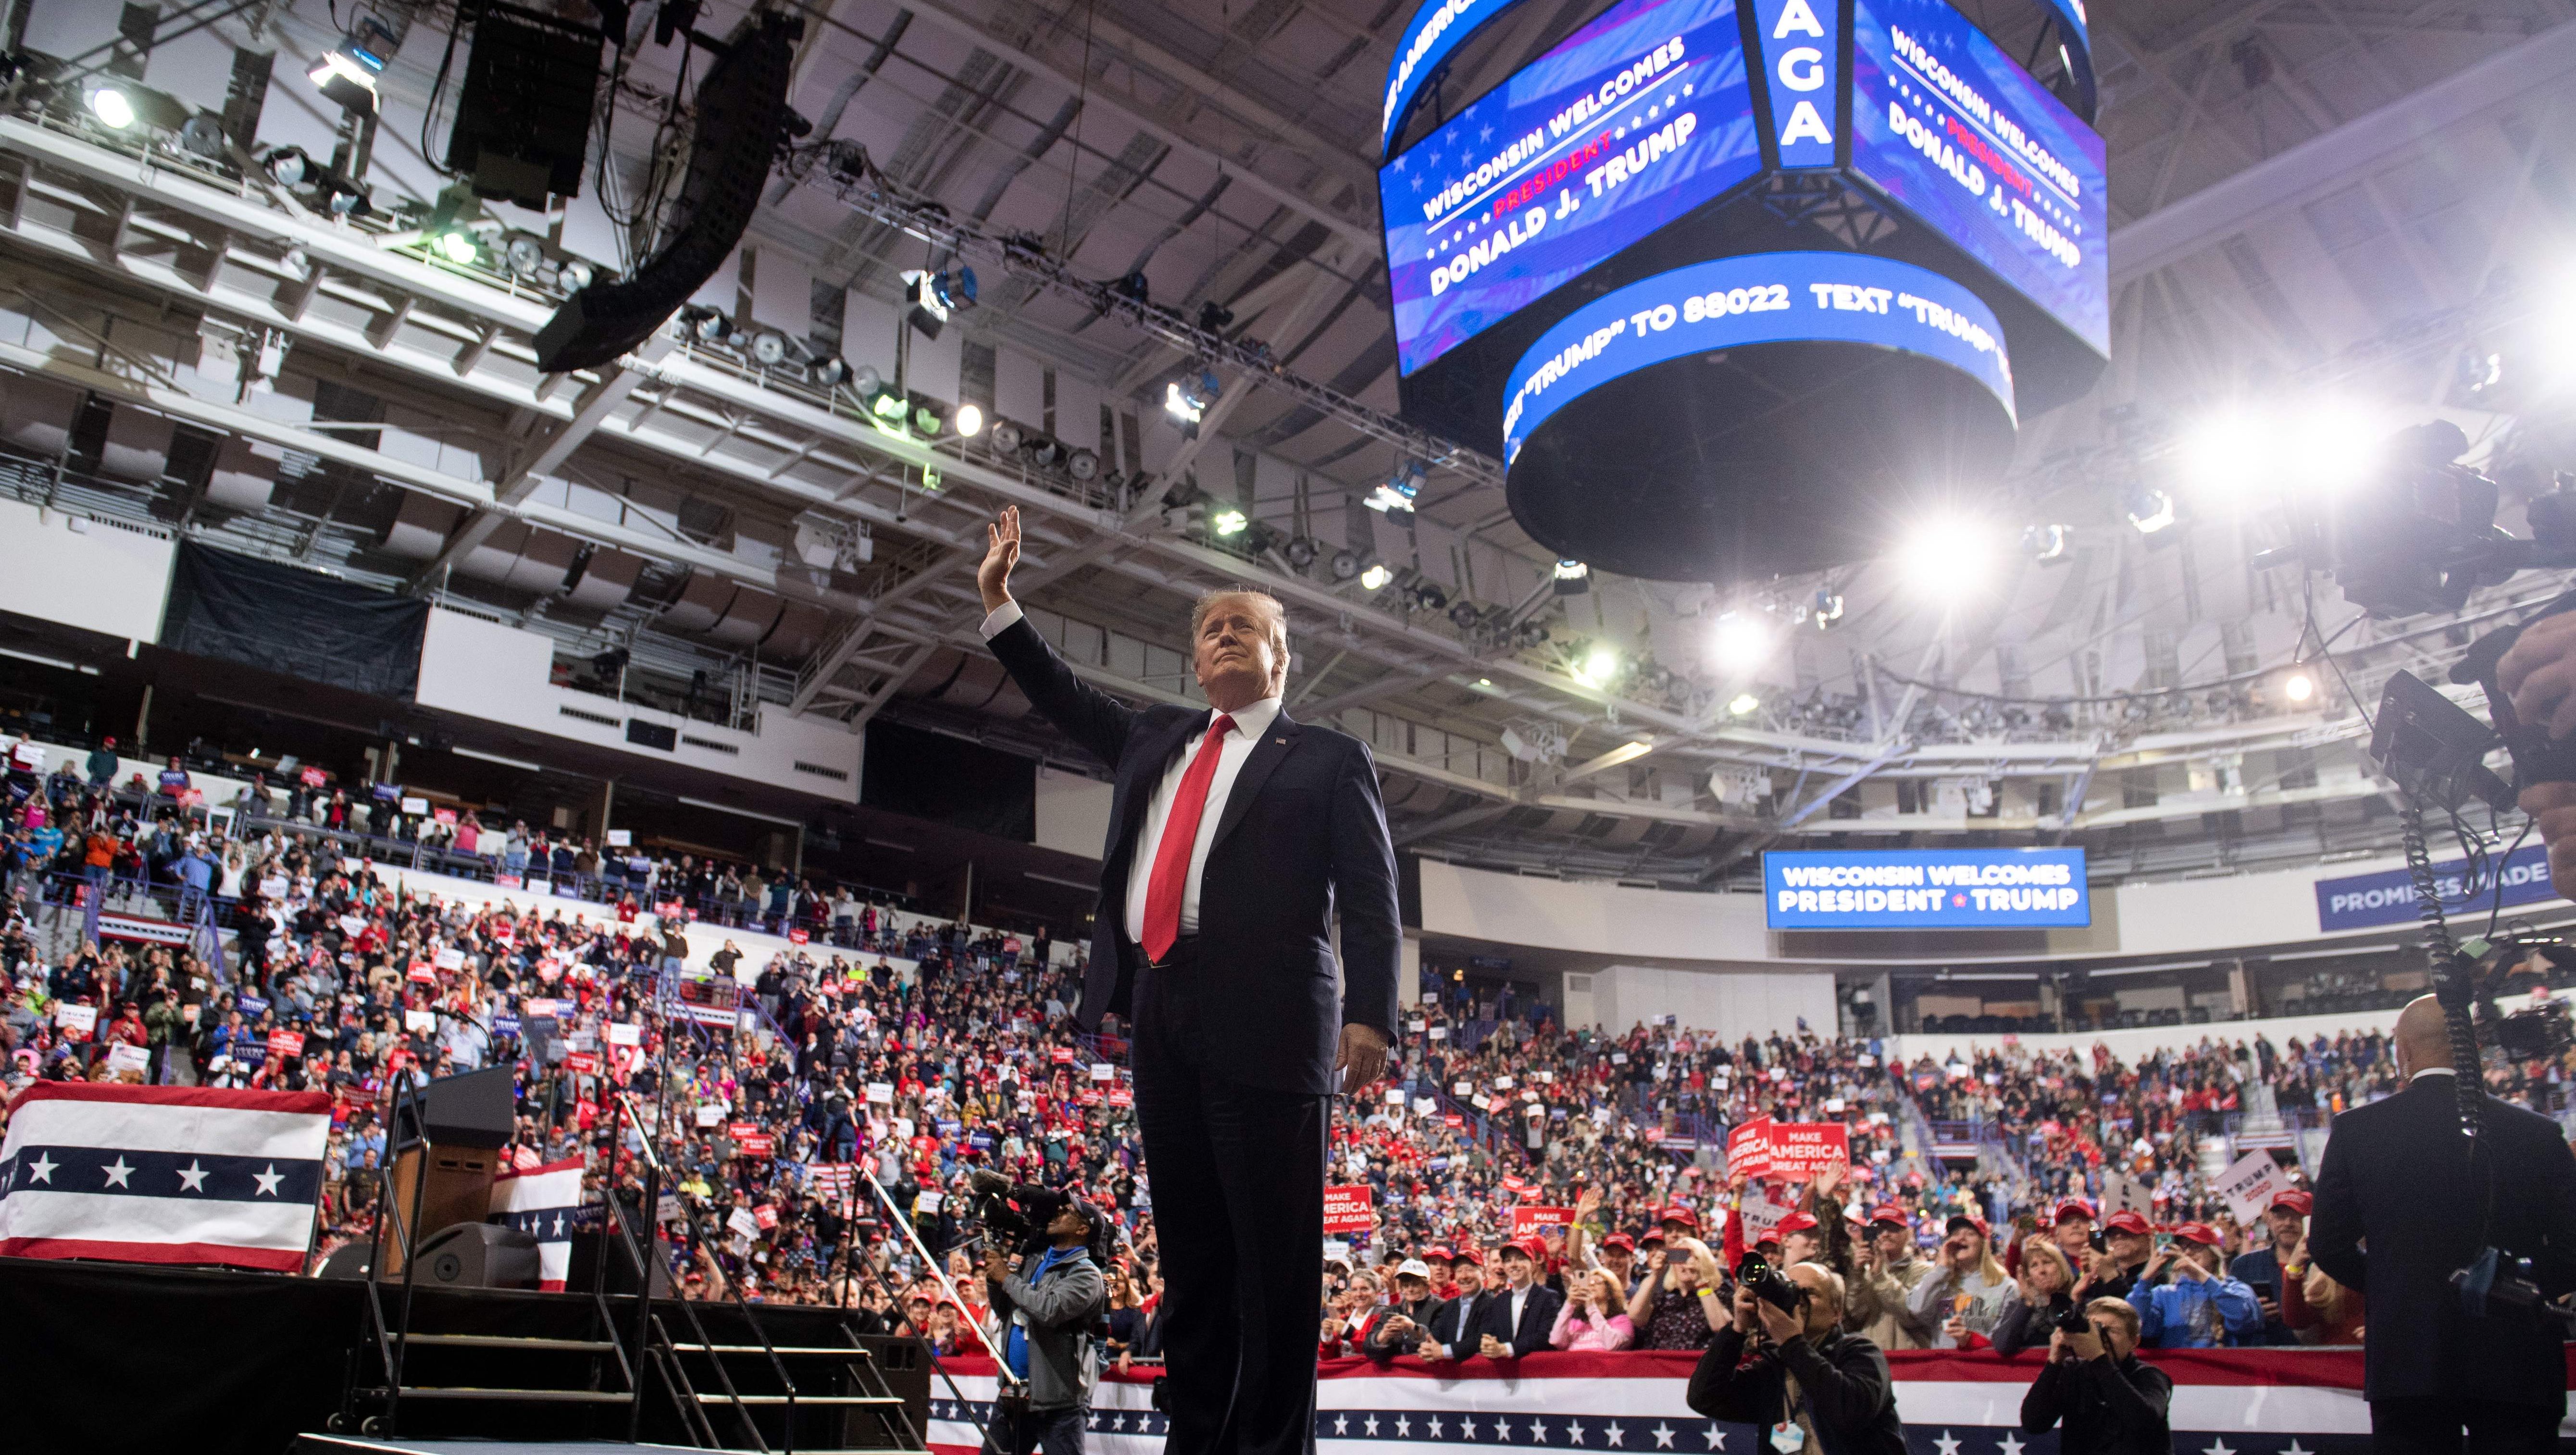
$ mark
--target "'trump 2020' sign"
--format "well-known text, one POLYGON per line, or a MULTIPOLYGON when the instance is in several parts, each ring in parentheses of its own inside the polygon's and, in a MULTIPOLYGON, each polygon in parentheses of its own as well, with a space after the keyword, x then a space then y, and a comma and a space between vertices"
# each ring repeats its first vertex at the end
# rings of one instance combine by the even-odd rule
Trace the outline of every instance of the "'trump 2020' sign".
POLYGON ((2085 927, 2091 923, 2084 851, 2080 849, 1773 852, 1764 854, 1766 924, 1772 929, 1893 929, 2085 927))

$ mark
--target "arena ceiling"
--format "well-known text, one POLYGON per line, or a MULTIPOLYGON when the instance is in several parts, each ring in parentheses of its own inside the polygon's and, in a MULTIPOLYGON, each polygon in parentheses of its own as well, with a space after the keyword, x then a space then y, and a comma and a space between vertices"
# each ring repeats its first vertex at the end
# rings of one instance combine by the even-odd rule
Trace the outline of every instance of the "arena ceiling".
MULTIPOLYGON (((2243 504, 2283 479, 2358 475, 2362 442, 2440 413, 2522 494, 2575 460, 2539 320, 2576 293, 2575 33, 2567 0, 2487 0, 2406 8, 2310 0, 2117 4, 2092 17, 2111 182, 2114 359, 2091 397, 2026 422, 2015 467, 1977 498, 1928 509, 1882 560, 1811 579, 1716 586, 1611 579, 1559 596, 1550 557, 1513 524, 1491 464, 1394 427, 1395 366, 1375 208, 1375 105, 1404 0, 815 1, 790 99, 814 129, 768 186, 734 272, 701 300, 792 343, 788 368, 695 340, 568 382, 537 377, 525 345, 553 298, 308 215, 265 190, 137 168, 77 125, 0 122, 22 175, 0 258, 14 282, 96 322, 151 301, 293 354, 496 444, 474 487, 339 456, 446 511, 427 559, 389 557, 381 523, 301 493, 246 512, 186 511, 189 527, 502 609, 583 654, 620 644, 668 675, 715 665, 745 694, 861 725, 879 713, 1069 759, 976 649, 981 521, 1016 502, 1033 526, 1022 593, 1101 684, 1153 700, 1188 700, 1177 627, 1190 594, 1239 581, 1277 591, 1296 629, 1295 711, 1369 735, 1386 767, 1399 839, 1420 851, 1534 870, 1708 886, 1741 874, 1762 844, 1830 832, 1869 842, 2072 839, 2139 873, 2386 843, 2353 707, 2399 666, 2438 667, 2464 640, 2428 618, 2358 624, 2329 584, 2249 565, 2278 524, 2243 504), (793 362, 861 351, 845 333, 898 307, 905 272, 964 261, 983 274, 979 303, 913 354, 965 400, 1102 454, 1089 481, 973 441, 890 438, 793 362), (635 594, 605 611, 459 574, 497 532, 525 527, 640 557, 635 594), (746 652, 692 604, 700 581, 774 594, 804 616, 746 652), (1166 421, 1164 390, 1209 370, 1222 386, 1190 441, 1166 421), (1428 458, 1412 514, 1363 507, 1390 475, 1428 458), (1085 285, 1133 277, 1165 316, 1154 328, 1085 285), (2155 491, 2177 503, 2177 524, 2148 535, 2130 521, 2155 491), (1332 571, 1340 551, 1395 572, 1375 591, 1332 571), (2330 635, 2338 656, 2295 689, 2293 663, 2330 635), (1217 539, 1208 518, 1232 507, 1261 529, 1217 539), (584 499, 661 493, 610 520, 584 499), (2030 526, 2062 528, 2052 561, 2022 544, 2030 526), (225 267, 179 266, 211 236, 225 267), (996 267, 1000 239, 1043 266, 996 267)), ((673 139, 661 112, 704 71, 705 54, 639 44, 621 81, 588 205, 633 209, 673 139)), ((377 200, 427 202, 443 184, 417 145, 452 11, 377 5, 408 29, 386 81, 377 200)), ((163 9, 280 54, 271 108, 359 11, 271 3, 163 9)), ((1601 6, 1528 0, 1462 60, 1451 91, 1469 96, 1601 6)), ((156 387, 112 349, 80 365, 36 349, 0 360, 86 387, 156 387)), ((2010 47, 2038 33, 2034 11, 1966 3, 2010 47)), ((578 220, 493 208, 494 223, 569 244, 578 220)), ((185 418, 278 444, 281 428, 162 401, 185 418)), ((718 0, 697 25, 721 36, 747 8, 718 0)), ((2546 596, 2528 576, 2480 605, 2546 596)))

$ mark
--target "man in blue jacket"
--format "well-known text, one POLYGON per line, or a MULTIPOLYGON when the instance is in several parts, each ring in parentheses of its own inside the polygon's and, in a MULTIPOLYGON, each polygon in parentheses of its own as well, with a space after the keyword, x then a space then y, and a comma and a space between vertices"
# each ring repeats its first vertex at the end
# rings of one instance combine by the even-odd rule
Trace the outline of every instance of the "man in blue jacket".
POLYGON ((2204 1223, 2184 1223, 2174 1230, 2174 1241, 2150 1260, 2146 1279, 2170 1262, 2172 1280, 2130 1296, 2139 1313, 2140 1342, 2164 1349, 2234 1346, 2262 1343, 2263 1317, 2259 1301, 2249 1285, 2222 1272, 2219 1235, 2204 1223))

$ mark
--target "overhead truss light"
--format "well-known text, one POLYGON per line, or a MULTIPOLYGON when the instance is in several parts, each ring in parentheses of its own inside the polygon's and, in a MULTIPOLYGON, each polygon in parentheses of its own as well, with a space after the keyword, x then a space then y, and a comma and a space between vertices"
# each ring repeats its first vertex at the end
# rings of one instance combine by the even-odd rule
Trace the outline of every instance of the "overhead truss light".
POLYGON ((1382 563, 1371 563, 1361 570, 1357 578, 1363 589, 1373 592, 1384 588, 1392 581, 1394 574, 1391 568, 1382 563))
POLYGON ((1220 395, 1220 383, 1212 371, 1202 370, 1196 379, 1187 381, 1176 379, 1167 383, 1164 404, 1167 414, 1178 423, 1185 438, 1195 439, 1206 410, 1220 395))
POLYGON ((2125 507, 2127 519, 2142 535, 2153 535, 2172 526, 2176 519, 2175 505, 2171 496, 2164 491, 2143 487, 2131 492, 2125 507))
POLYGON ((1375 487, 1362 503, 1382 513, 1395 512, 1411 513, 1415 508, 1415 503, 1427 478, 1426 468, 1420 461, 1411 461, 1401 466, 1383 483, 1375 487))
POLYGON ((137 119, 137 113, 131 95, 115 85, 101 85, 89 93, 86 102, 91 115, 101 124, 112 130, 123 131, 133 126, 137 119))
POLYGON ((381 27, 369 18, 361 22, 361 33, 348 36, 339 47, 325 53, 318 64, 308 73, 308 78, 327 98, 349 112, 371 114, 378 108, 378 79, 386 67, 386 57, 371 44, 381 27))
POLYGON ((1590 571, 1587 563, 1578 560, 1560 559, 1554 567, 1553 580, 1554 594, 1561 596, 1573 596, 1587 593, 1590 589, 1590 571))

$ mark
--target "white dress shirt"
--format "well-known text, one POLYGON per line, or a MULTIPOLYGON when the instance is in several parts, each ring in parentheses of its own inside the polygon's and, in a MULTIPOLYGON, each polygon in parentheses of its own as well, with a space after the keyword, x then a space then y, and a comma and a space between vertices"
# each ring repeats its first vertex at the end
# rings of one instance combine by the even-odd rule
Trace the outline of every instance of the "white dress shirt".
POLYGON ((1508 1305, 1509 1319, 1506 1326, 1505 1343, 1516 1339, 1523 1312, 1530 1297, 1531 1288, 1522 1288, 1513 1291, 1509 1296, 1508 1305))
MULTIPOLYGON (((1235 726, 1222 743, 1193 844, 1180 907, 1179 933, 1185 937, 1198 931, 1201 881, 1212 843, 1233 786, 1257 743, 1279 715, 1284 702, 1276 695, 1258 700, 1230 713, 1235 726)), ((1210 709, 1198 731, 1193 733, 1166 769, 1147 806, 1146 817, 1130 862, 1122 929, 1131 943, 1141 944, 1146 904, 1155 857, 1182 781, 1218 714, 1210 709)), ((987 641, 1023 618, 1015 600, 988 614, 980 633, 987 641)))

